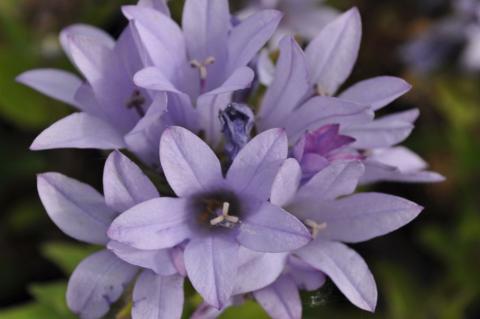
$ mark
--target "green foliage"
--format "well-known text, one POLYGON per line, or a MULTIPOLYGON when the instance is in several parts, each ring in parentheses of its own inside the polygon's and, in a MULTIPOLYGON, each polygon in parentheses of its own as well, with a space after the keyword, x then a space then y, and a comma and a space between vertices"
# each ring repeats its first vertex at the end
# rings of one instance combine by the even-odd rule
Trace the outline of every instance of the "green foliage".
POLYGON ((79 263, 85 258, 91 254, 98 250, 99 248, 85 245, 57 242, 45 243, 41 248, 42 253, 45 257, 54 263, 64 271, 67 275, 71 274, 79 263))

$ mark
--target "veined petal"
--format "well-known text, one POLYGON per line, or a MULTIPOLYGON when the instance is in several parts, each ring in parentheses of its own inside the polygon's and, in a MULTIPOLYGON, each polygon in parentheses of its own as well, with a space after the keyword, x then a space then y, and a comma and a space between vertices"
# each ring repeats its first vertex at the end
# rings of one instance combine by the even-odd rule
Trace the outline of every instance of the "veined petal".
POLYGON ((302 178, 302 171, 298 161, 292 158, 288 158, 283 164, 274 180, 270 197, 270 201, 271 203, 280 207, 283 207, 291 202, 294 198, 300 185, 300 182, 302 178))
POLYGON ((339 98, 345 99, 360 104, 370 106, 374 111, 382 108, 406 93, 411 89, 411 85, 402 79, 400 78, 388 76, 381 76, 362 81, 355 84, 347 89, 339 95, 339 98))
POLYGON ((70 40, 69 38, 73 35, 81 35, 86 36, 93 39, 98 43, 107 48, 113 49, 115 45, 115 41, 108 33, 101 29, 90 25, 82 24, 74 24, 62 30, 60 34, 60 43, 64 51, 73 63, 73 60, 70 45, 70 40))
POLYGON ((296 252, 304 261, 321 271, 331 278, 331 279, 339 289, 353 304, 362 309, 372 312, 375 310, 377 299, 377 288, 373 277, 367 265, 360 255, 345 245, 337 242, 326 241, 318 238, 314 241, 300 250, 296 252))
POLYGON ((353 8, 340 16, 324 27, 320 32, 317 37, 312 40, 305 51, 306 58, 312 71, 312 82, 317 84, 318 90, 327 95, 334 95, 337 90, 349 76, 357 59, 358 53, 360 46, 362 30, 361 18, 357 8, 353 8))
MULTIPOLYGON (((243 66, 238 68, 234 70, 228 79, 218 88, 204 94, 203 96, 208 96, 229 93, 247 88, 251 85, 255 75, 252 69, 248 67, 243 66)), ((198 98, 200 99, 203 97, 201 96, 198 98)))
POLYGON ((292 277, 296 284, 299 289, 309 291, 313 291, 317 290, 323 286, 326 282, 326 278, 325 274, 318 270, 314 268, 296 256, 290 255, 288 261, 287 268, 288 266, 288 272, 292 277))
POLYGON ((113 240, 126 244, 135 248, 149 250, 169 248, 174 246, 180 243, 189 237, 191 232, 187 223, 191 215, 188 205, 188 201, 184 199, 163 197, 148 201, 135 206, 124 213, 114 220, 108 231, 108 236, 113 240))
POLYGON ((198 137, 186 129, 179 127, 170 127, 164 133, 161 139, 160 146, 160 161, 169 184, 178 196, 183 197, 191 195, 199 192, 211 190, 211 186, 216 186, 223 183, 223 178, 220 163, 214 152, 198 137))
POLYGON ((39 195, 43 205, 52 221, 66 234, 78 240, 95 244, 105 244, 108 240, 106 234, 107 229, 111 222, 115 218, 116 213, 106 206, 105 202, 101 194, 89 185, 80 182, 57 173, 47 173, 38 175, 37 180, 37 186, 39 195))
POLYGON ((135 74, 134 79, 135 84, 139 86, 150 90, 175 93, 180 95, 185 94, 178 90, 170 80, 163 72, 161 69, 155 66, 156 67, 148 67, 140 71, 135 74))
POLYGON ((75 98, 76 93, 82 85, 82 80, 75 75, 71 73, 60 70, 50 69, 40 69, 36 70, 33 70, 23 73, 16 78, 17 82, 21 83, 34 89, 37 91, 50 97, 76 107, 81 110, 84 110, 81 104, 76 101, 75 98))
POLYGON ((271 285, 258 291, 254 292, 254 296, 257 301, 266 311, 272 318, 279 319, 301 319, 302 315, 302 306, 299 291, 293 279, 288 275, 283 275, 271 285))
POLYGON ((133 293, 133 298, 132 319, 180 319, 182 315, 184 299, 183 285, 184 279, 181 275, 163 276, 157 275, 147 270, 142 272, 135 285, 133 293))
POLYGON ((246 65, 250 62, 271 37, 275 31, 281 19, 282 15, 279 11, 273 10, 263 10, 253 14, 232 29, 228 39, 228 61, 227 74, 238 68, 246 65))
POLYGON ((140 203, 160 196, 157 190, 153 184, 137 165, 132 162, 129 158, 117 151, 113 151, 108 158, 105 165, 103 179, 104 192, 105 196, 105 201, 109 207, 118 212, 123 212, 140 203))
POLYGON ((70 309, 81 318, 102 318, 109 310, 110 306, 120 298, 125 288, 133 279, 137 272, 137 268, 124 262, 118 258, 111 252, 104 250, 92 255, 83 260, 77 267, 70 278, 67 290, 67 302, 70 309))
POLYGON ((157 274, 164 276, 168 276, 176 274, 178 273, 171 257, 169 249, 151 250, 142 250, 134 248, 116 241, 110 241, 107 246, 116 256, 130 264, 151 270, 157 274))
POLYGON ((272 184, 277 173, 284 160, 287 158, 288 145, 286 136, 284 131, 280 129, 272 129, 258 135, 247 144, 239 153, 235 158, 227 174, 227 182, 235 188, 239 192, 250 194, 259 199, 267 200, 270 195, 272 184))
POLYGON ((125 147, 122 135, 113 127, 108 123, 97 117, 84 113, 75 113, 58 121, 45 130, 35 139, 30 148, 32 150, 42 150, 62 148, 78 148, 82 149, 86 148, 101 149, 117 149, 125 147))
POLYGON ((263 288, 273 283, 280 275, 284 269, 288 253, 261 253, 253 251, 243 247, 240 247, 239 254, 239 266, 237 274, 236 283, 233 293, 235 295, 243 294, 255 291, 263 288))
POLYGON ((202 296, 207 303, 218 309, 222 308, 228 301, 232 294, 235 284, 238 265, 238 255, 239 245, 225 234, 210 236, 193 240, 188 243, 184 252, 185 264, 188 276, 193 286, 202 296))
POLYGON ((260 252, 265 252, 278 253, 291 251, 302 247, 310 242, 312 238, 307 228, 295 217, 281 208, 266 202, 261 205, 256 212, 253 212, 243 220, 237 238, 241 245, 252 250, 260 252))
POLYGON ((273 83, 269 86, 262 103, 259 114, 260 125, 263 129, 275 127, 282 127, 286 117, 291 115, 291 113, 299 104, 311 88, 311 84, 304 54, 302 50, 293 37, 285 37, 280 44, 280 55, 274 75, 273 83))

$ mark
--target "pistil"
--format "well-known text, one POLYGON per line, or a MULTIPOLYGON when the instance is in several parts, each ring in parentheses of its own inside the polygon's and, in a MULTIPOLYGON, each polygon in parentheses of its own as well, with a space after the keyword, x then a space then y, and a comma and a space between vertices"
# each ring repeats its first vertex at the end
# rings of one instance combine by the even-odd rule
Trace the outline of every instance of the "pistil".
POLYGON ((322 223, 319 223, 313 220, 309 219, 308 219, 304 221, 306 225, 311 228, 313 238, 316 238, 321 231, 327 228, 327 224, 326 222, 322 223))
POLYGON ((222 209, 222 214, 210 220, 210 224, 213 226, 221 225, 222 223, 226 222, 226 226, 229 227, 232 225, 236 224, 240 221, 238 217, 236 216, 229 215, 230 203, 224 201, 222 209))
POLYGON ((208 72, 207 67, 215 62, 215 58, 213 56, 209 56, 202 62, 199 61, 195 59, 189 62, 192 68, 196 68, 199 70, 200 76, 200 86, 201 92, 204 92, 206 88, 206 82, 208 74, 208 72))

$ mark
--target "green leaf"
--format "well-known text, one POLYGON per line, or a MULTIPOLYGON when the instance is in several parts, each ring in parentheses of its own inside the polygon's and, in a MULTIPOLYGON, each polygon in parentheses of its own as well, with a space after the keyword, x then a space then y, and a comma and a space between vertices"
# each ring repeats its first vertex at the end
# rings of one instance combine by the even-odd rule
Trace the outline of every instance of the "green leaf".
POLYGON ((47 307, 65 319, 69 319, 70 318, 74 319, 75 317, 70 311, 67 306, 65 297, 66 295, 67 286, 66 282, 54 282, 46 284, 35 284, 30 286, 29 291, 35 298, 39 303, 47 307))
POLYGON ((245 318, 266 319, 270 318, 261 307, 260 305, 253 301, 248 301, 241 305, 229 308, 218 318, 223 319, 230 319, 245 318))
POLYGON ((66 319, 58 314, 47 306, 37 303, 31 303, 27 304, 0 311, 0 319, 66 319))
POLYGON ((54 263, 62 269, 67 275, 71 274, 77 265, 85 258, 99 249, 98 247, 78 244, 65 243, 59 242, 51 242, 45 244, 41 246, 42 253, 45 257, 54 263))

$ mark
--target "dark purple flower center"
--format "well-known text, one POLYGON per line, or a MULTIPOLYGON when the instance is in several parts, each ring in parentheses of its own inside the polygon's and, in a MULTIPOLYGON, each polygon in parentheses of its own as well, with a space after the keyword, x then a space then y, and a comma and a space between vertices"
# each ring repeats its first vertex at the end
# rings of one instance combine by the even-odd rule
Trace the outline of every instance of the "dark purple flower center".
POLYGON ((146 102, 146 99, 138 89, 135 89, 126 104, 127 109, 134 109, 138 114, 141 117, 145 116, 144 106, 146 102))

